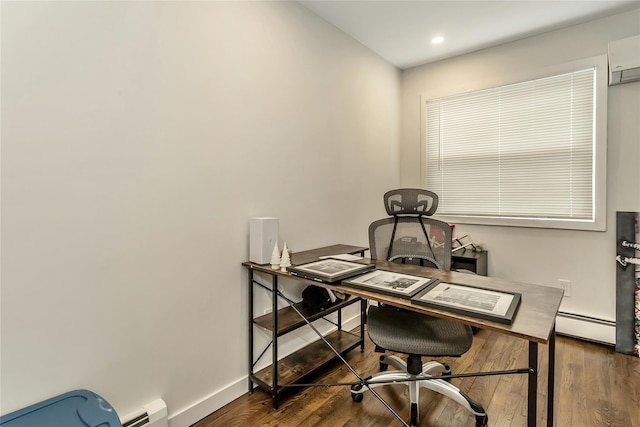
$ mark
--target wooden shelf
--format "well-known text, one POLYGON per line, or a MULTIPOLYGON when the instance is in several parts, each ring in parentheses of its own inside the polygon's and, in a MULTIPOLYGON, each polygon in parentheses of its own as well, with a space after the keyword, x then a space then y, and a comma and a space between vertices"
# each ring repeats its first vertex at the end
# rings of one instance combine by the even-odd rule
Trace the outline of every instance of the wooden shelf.
MULTIPOLYGON (((293 305, 305 316, 307 320, 312 321, 316 320, 347 306, 361 300, 359 297, 350 296, 344 300, 338 300, 330 306, 323 310, 316 309, 306 306, 301 301, 293 305)), ((278 330, 277 335, 281 336, 307 324, 292 307, 286 307, 278 310, 278 330)), ((259 326, 271 331, 273 330, 273 312, 268 314, 255 318, 254 323, 259 326)))
MULTIPOLYGON (((284 385, 300 383, 307 376, 335 359, 335 354, 322 340, 318 340, 298 351, 278 361, 278 385, 284 385)), ((324 337, 341 355, 360 345, 362 341, 360 337, 351 333, 341 330, 337 330, 324 337)), ((273 367, 271 365, 254 374, 254 378, 268 387, 272 389, 273 385, 272 377, 273 371, 273 367)))
MULTIPOLYGON (((306 251, 293 253, 291 261, 292 265, 298 265, 307 263, 317 261, 322 257, 341 254, 358 254, 364 257, 364 252, 369 249, 366 247, 355 246, 349 245, 339 244, 306 251)), ((282 272, 279 269, 273 270, 270 264, 257 264, 249 261, 241 263, 243 266, 253 270, 262 272, 273 275, 286 276, 291 277, 290 273, 286 272, 282 272)))

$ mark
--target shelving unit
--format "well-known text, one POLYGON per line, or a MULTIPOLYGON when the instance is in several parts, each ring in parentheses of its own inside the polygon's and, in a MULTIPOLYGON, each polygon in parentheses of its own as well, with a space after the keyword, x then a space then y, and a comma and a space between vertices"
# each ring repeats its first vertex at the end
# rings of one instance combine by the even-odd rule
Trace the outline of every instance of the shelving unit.
MULTIPOLYGON (((283 358, 278 355, 278 338, 298 329, 310 322, 324 318, 336 312, 338 316, 337 329, 323 337, 341 356, 359 346, 364 351, 364 326, 363 321, 366 308, 366 301, 358 297, 350 296, 344 300, 339 300, 323 310, 312 309, 301 302, 291 302, 283 295, 278 287, 278 277, 284 277, 302 283, 332 288, 328 285, 288 274, 290 273, 271 269, 270 265, 261 265, 249 262, 241 264, 249 270, 249 321, 250 325, 249 338, 249 392, 253 391, 255 384, 271 394, 274 409, 278 408, 279 398, 289 385, 299 384, 338 357, 324 341, 320 339, 283 358), (269 347, 254 361, 254 327, 259 327, 271 332, 271 364, 261 370, 253 372, 257 363, 266 353, 269 347), (360 302, 361 317, 360 334, 357 335, 342 329, 342 309, 360 302), (271 292, 272 304, 272 312, 254 318, 254 286, 259 286, 271 292), (271 277, 271 284, 270 288, 254 279, 254 272, 259 272, 271 277), (283 299, 291 305, 278 309, 278 299, 283 299)), ((368 248, 346 245, 335 245, 293 254, 292 264, 302 264, 314 261, 322 256, 342 254, 346 253, 363 255, 368 248)))

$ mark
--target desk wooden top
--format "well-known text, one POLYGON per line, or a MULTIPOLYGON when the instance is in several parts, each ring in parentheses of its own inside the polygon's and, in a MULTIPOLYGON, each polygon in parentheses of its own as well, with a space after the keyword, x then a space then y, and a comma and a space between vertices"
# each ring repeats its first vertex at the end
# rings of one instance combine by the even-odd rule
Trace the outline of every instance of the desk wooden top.
MULTIPOLYGON (((241 265, 254 270, 286 277, 292 277, 294 280, 341 291, 349 294, 418 312, 459 321, 478 328, 487 329, 515 336, 531 341, 546 344, 554 327, 556 317, 564 292, 558 288, 522 283, 496 278, 470 274, 444 271, 415 265, 370 261, 375 263, 377 269, 425 277, 432 277, 447 282, 480 287, 492 290, 521 293, 520 304, 512 323, 509 325, 414 304, 410 300, 340 285, 332 285, 302 278, 279 270, 272 270, 270 265, 262 265, 246 262, 241 265)), ((368 248, 345 245, 334 245, 327 247, 293 254, 292 261, 296 265, 314 261, 321 256, 359 252, 368 248)))
MULTIPOLYGON (((293 265, 300 265, 319 260, 320 257, 327 256, 345 254, 359 254, 369 249, 368 247, 364 247, 341 244, 332 245, 324 247, 300 252, 294 252, 290 260, 293 265)), ((271 269, 270 264, 258 264, 251 262, 243 262, 242 265, 257 271, 269 272, 270 273, 276 271, 271 269)), ((287 273, 282 273, 282 275, 290 275, 287 273)))

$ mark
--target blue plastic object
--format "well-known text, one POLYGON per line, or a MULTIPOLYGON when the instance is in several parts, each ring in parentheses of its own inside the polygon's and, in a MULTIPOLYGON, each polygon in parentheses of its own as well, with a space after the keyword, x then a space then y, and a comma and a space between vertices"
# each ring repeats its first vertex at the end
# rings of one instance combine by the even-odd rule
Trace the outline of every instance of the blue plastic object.
POLYGON ((98 395, 88 390, 74 390, 32 405, 0 417, 0 426, 7 427, 122 427, 120 420, 115 410, 108 402, 98 395))

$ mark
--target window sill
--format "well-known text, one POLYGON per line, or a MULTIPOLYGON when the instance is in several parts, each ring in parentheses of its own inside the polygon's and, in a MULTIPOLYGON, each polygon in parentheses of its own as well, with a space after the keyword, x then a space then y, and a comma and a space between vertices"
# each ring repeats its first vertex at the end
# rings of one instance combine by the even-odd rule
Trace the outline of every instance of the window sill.
POLYGON ((554 229, 560 229, 590 231, 594 231, 599 232, 606 231, 606 218, 602 218, 594 221, 590 220, 569 220, 530 218, 500 217, 470 216, 446 215, 434 215, 439 219, 446 222, 454 224, 467 224, 515 227, 554 229))

